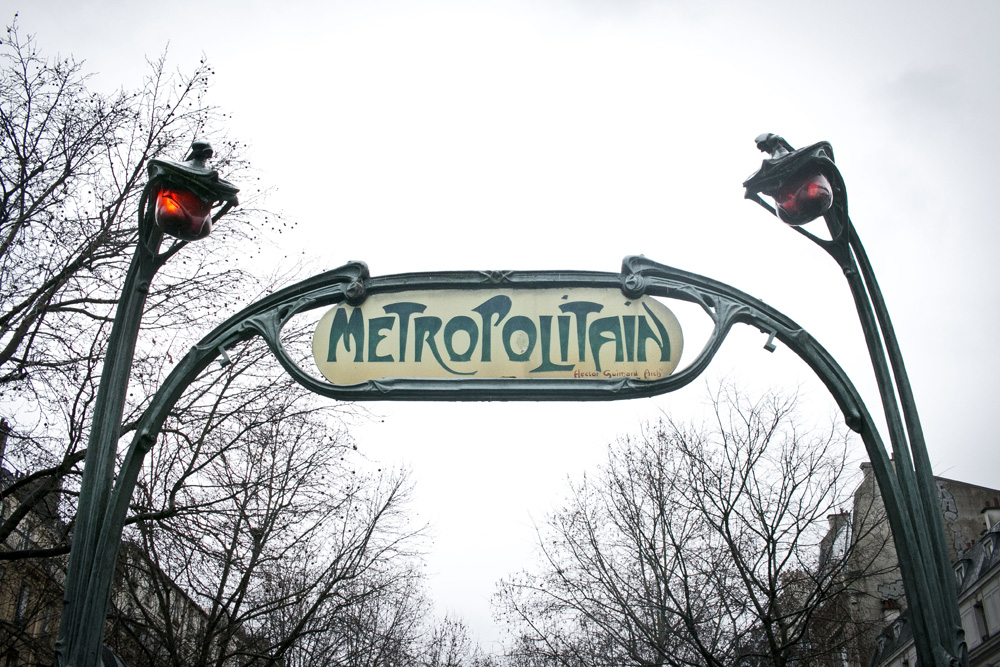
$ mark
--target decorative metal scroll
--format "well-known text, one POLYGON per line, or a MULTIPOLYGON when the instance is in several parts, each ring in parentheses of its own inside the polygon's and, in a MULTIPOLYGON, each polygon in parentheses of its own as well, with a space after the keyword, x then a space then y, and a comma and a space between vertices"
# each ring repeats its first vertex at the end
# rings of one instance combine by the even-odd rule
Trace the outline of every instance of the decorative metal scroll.
MULTIPOLYGON (((168 376, 144 413, 118 475, 101 527, 98 548, 113 559, 118 548, 127 510, 145 454, 152 447, 169 412, 185 390, 213 361, 227 362, 226 350, 260 335, 287 373, 312 392, 342 400, 446 400, 450 401, 525 400, 613 400, 661 395, 688 385, 706 369, 735 323, 753 326, 768 336, 765 348, 773 349, 775 339, 786 345, 809 365, 834 396, 850 428, 861 433, 888 507, 894 507, 899 494, 886 450, 867 410, 850 380, 829 353, 795 322, 764 303, 724 283, 634 256, 625 258, 620 274, 592 272, 454 272, 407 274, 372 278, 365 263, 353 262, 274 293, 234 315, 194 346, 168 376), (675 374, 654 381, 629 378, 582 380, 475 379, 470 377, 372 380, 352 385, 336 385, 303 372, 281 342, 281 331, 295 315, 341 303, 360 305, 370 295, 404 290, 483 289, 499 285, 526 289, 547 287, 614 287, 633 300, 645 295, 681 300, 699 305, 714 323, 714 329, 696 359, 675 374)), ((92 573, 91 590, 109 591, 114 568, 97 569, 92 573)))
MULTIPOLYGON (((650 261, 643 257, 626 257, 620 273, 562 271, 444 272, 370 277, 366 264, 353 262, 280 291, 251 306, 224 323, 195 346, 175 370, 190 381, 225 349, 256 336, 262 336, 279 362, 294 379, 314 393, 342 400, 445 400, 449 401, 528 400, 613 400, 655 396, 681 388, 699 376, 717 352, 732 326, 738 322, 754 326, 769 336, 768 346, 776 339, 796 349, 821 377, 840 375, 836 383, 848 382, 843 374, 832 372, 832 358, 797 324, 760 301, 723 283, 650 261), (714 323, 713 333, 695 359, 683 369, 667 377, 651 380, 628 377, 585 379, 534 379, 514 378, 492 379, 459 376, 446 378, 384 378, 347 385, 334 384, 302 370, 282 343, 281 331, 295 315, 342 303, 361 305, 369 295, 415 290, 486 290, 499 286, 517 289, 565 288, 611 288, 620 290, 625 297, 635 299, 645 295, 680 300, 699 305, 714 323)), ((837 397, 849 423, 857 423, 858 400, 837 397)), ((173 373, 162 391, 172 384, 173 373)), ((836 396, 845 393, 830 387, 836 396)))
MULTIPOLYGON (((773 351, 776 340, 786 345, 813 370, 835 398, 847 423, 864 441, 884 503, 898 553, 920 660, 939 667, 969 664, 928 454, 898 344, 866 253, 847 214, 846 189, 826 141, 796 151, 780 136, 768 134, 758 137, 758 146, 772 155, 745 184, 747 197, 775 212, 759 195, 781 195, 800 176, 822 175, 828 184, 817 192, 832 199, 824 215, 831 237, 825 241, 800 227, 816 210, 781 218, 837 259, 851 287, 872 359, 895 457, 893 464, 867 410, 850 380, 826 350, 795 322, 760 301, 728 285, 639 257, 626 257, 620 273, 537 271, 440 272, 371 277, 365 264, 356 261, 289 287, 244 308, 195 345, 167 377, 143 414, 109 495, 128 374, 121 364, 130 362, 148 285, 156 271, 183 243, 159 254, 160 233, 152 225, 150 194, 158 182, 178 176, 177 169, 199 181, 209 176, 212 202, 226 202, 213 221, 236 203, 236 189, 203 167, 212 149, 206 144, 194 144, 187 163, 150 162, 150 180, 140 205, 140 243, 127 278, 98 395, 79 504, 57 660, 61 663, 66 645, 74 649, 66 664, 91 664, 96 657, 124 520, 143 460, 182 393, 215 360, 228 364, 227 349, 260 336, 289 375, 313 393, 343 400, 541 401, 546 400, 598 401, 657 396, 686 386, 706 369, 735 323, 753 326, 768 336, 765 348, 773 351), (294 317, 323 308, 334 308, 326 341, 318 344, 320 364, 332 362, 345 335, 355 336, 353 344, 367 343, 368 363, 390 359, 381 343, 395 344, 402 362, 403 309, 425 305, 406 302, 405 296, 479 292, 484 299, 530 296, 540 303, 544 294, 608 294, 617 316, 607 316, 587 343, 593 360, 610 338, 628 348, 625 361, 648 362, 638 350, 652 338, 659 347, 663 373, 549 374, 555 360, 542 354, 541 366, 514 371, 483 367, 492 377, 467 372, 425 373, 422 367, 406 378, 379 371, 354 374, 320 369, 338 383, 305 372, 282 343, 282 331, 294 317), (667 345, 666 327, 642 332, 638 301, 649 315, 659 306, 649 296, 696 303, 714 323, 711 335, 692 361, 673 375, 681 346, 667 345), (395 309, 396 321, 377 313, 368 322, 368 336, 351 328, 350 316, 366 322, 361 306, 376 294, 369 311, 395 309), (399 338, 382 336, 395 325, 399 338)), ((530 361, 528 351, 514 351, 515 318, 532 345, 527 322, 537 315, 538 349, 551 351, 553 323, 558 331, 561 352, 568 349, 568 316, 554 314, 540 310, 512 316, 501 331, 508 361, 530 361)), ((455 361, 471 353, 475 321, 465 313, 450 316, 441 341, 455 361), (455 352, 455 334, 463 327, 469 343, 464 352, 455 352)), ((481 363, 487 329, 495 320, 481 319, 481 363)), ((579 362, 583 363, 583 333, 578 333, 579 362)), ((423 320, 423 332, 432 336, 430 319, 423 320)))
POLYGON ((193 347, 166 379, 142 417, 116 486, 115 519, 108 526, 121 523, 143 456, 153 444, 170 410, 190 383, 217 358, 226 363, 225 350, 259 335, 292 378, 314 393, 342 400, 427 400, 470 401, 556 400, 595 401, 657 396, 687 386, 707 368, 735 323, 753 326, 768 336, 765 347, 773 349, 775 339, 786 345, 810 366, 835 398, 849 427, 863 435, 875 468, 888 468, 888 459, 868 412, 850 380, 829 353, 807 332, 789 318, 759 300, 724 283, 654 262, 641 256, 625 257, 621 273, 529 271, 489 272, 442 272, 371 277, 364 262, 353 262, 293 285, 262 299, 230 318, 193 347), (714 329, 696 358, 675 374, 654 381, 629 378, 578 380, 547 379, 395 378, 372 380, 352 385, 336 385, 307 373, 298 365, 281 341, 281 331, 295 315, 344 302, 358 306, 371 294, 417 289, 482 289, 500 284, 516 288, 563 287, 616 287, 629 299, 647 295, 685 301, 699 305, 714 323, 714 329))

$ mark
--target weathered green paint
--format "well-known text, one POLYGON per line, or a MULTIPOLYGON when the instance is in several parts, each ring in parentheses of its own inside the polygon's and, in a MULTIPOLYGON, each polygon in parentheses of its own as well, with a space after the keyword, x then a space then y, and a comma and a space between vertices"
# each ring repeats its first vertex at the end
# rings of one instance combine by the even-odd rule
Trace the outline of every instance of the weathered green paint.
POLYGON ((873 468, 883 496, 900 563, 919 664, 937 667, 968 666, 968 650, 958 609, 956 585, 940 515, 937 491, 911 386, 884 299, 865 250, 849 216, 845 182, 834 161, 832 146, 824 141, 795 151, 781 136, 763 133, 756 140, 759 149, 772 155, 744 184, 746 196, 776 215, 776 211, 759 196, 778 192, 785 181, 791 182, 803 175, 824 174, 834 189, 833 206, 823 217, 831 238, 823 239, 798 226, 792 227, 825 250, 841 267, 854 299, 878 385, 893 452, 893 466, 873 468))
POLYGON ((122 528, 111 528, 105 521, 105 513, 118 501, 112 500, 112 484, 116 476, 114 468, 125 400, 139 327, 151 282, 159 268, 187 242, 178 242, 165 252, 159 252, 164 234, 153 224, 153 208, 158 187, 169 184, 193 190, 202 200, 222 205, 212 218, 216 221, 237 204, 238 187, 220 178, 215 170, 206 168, 204 162, 213 152, 208 142, 194 142, 186 162, 180 163, 155 158, 147 164, 148 181, 141 195, 138 213, 138 240, 117 306, 97 394, 82 477, 64 594, 64 602, 56 645, 56 664, 62 667, 93 667, 99 665, 104 627, 122 528), (116 535, 110 542, 107 536, 109 528, 116 535))
MULTIPOLYGON (((637 257, 625 258, 620 274, 580 272, 452 272, 371 278, 363 263, 352 263, 288 287, 253 304, 219 326, 186 354, 165 380, 141 418, 120 470, 113 471, 114 449, 134 342, 149 280, 166 256, 157 254, 159 238, 150 236, 144 196, 140 211, 140 247, 132 264, 112 331, 112 343, 95 408, 95 421, 85 467, 56 659, 62 667, 97 667, 113 572, 126 514, 145 454, 153 446, 167 415, 187 386, 227 349, 261 336, 288 374, 312 392, 345 400, 608 400, 658 395, 684 387, 704 372, 734 325, 747 324, 766 334, 768 350, 776 339, 789 347, 813 370, 835 398, 848 424, 864 441, 886 507, 900 562, 921 665, 969 665, 930 465, 911 390, 888 313, 868 259, 847 214, 845 188, 828 144, 820 143, 784 162, 776 153, 746 185, 748 197, 766 206, 759 195, 803 164, 819 163, 839 195, 825 218, 832 240, 823 240, 800 228, 795 228, 825 249, 842 267, 855 299, 882 397, 895 458, 892 462, 872 419, 853 384, 828 352, 796 323, 760 301, 726 284, 637 257), (281 330, 296 314, 346 303, 360 307, 368 295, 409 290, 482 289, 501 285, 512 288, 618 288, 628 300, 651 295, 699 304, 715 325, 702 351, 678 373, 655 379, 620 378, 379 378, 344 386, 320 380, 300 368, 281 343, 281 330)), ((471 360, 480 345, 479 360, 493 361, 495 328, 511 314, 501 294, 472 309, 480 318, 421 319, 423 303, 396 300, 364 330, 362 316, 344 313, 328 337, 356 360, 364 360, 366 344, 373 363, 389 363, 393 353, 379 350, 387 331, 398 326, 400 362, 415 339, 414 357, 427 351, 440 363, 471 360), (456 339, 459 332, 468 334, 468 347, 460 351, 456 339)), ((540 314, 536 321, 523 315, 512 315, 502 327, 510 327, 503 352, 510 358, 526 354, 513 348, 514 334, 536 327, 535 341, 545 351, 537 372, 600 358, 602 347, 612 346, 614 357, 641 359, 646 339, 665 341, 667 336, 648 320, 622 318, 619 323, 601 322, 599 303, 573 300, 560 313, 540 314)), ((762 135, 762 146, 791 147, 762 135)), ((675 353, 661 344, 661 357, 675 353)))

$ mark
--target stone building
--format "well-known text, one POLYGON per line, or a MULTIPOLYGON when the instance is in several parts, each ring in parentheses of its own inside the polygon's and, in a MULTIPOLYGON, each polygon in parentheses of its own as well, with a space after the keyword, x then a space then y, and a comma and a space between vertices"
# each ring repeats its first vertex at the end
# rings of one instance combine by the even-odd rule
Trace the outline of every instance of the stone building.
MULTIPOLYGON (((983 512, 984 523, 992 523, 991 527, 982 538, 972 545, 955 564, 955 569, 960 615, 968 646, 970 667, 993 667, 1000 664, 1000 505, 983 512)), ((875 652, 870 663, 872 667, 916 667, 916 656, 911 628, 907 622, 908 615, 904 613, 890 623, 876 640, 875 652)))
MULTIPOLYGON (((104 641, 130 666, 168 664, 160 630, 168 625, 175 645, 182 651, 203 639, 206 614, 184 591, 161 572, 138 547, 127 542, 122 543, 104 641)), ((53 664, 55 643, 58 632, 68 555, 46 555, 39 553, 39 557, 0 560, 0 667, 53 664)), ((41 488, 42 483, 52 486, 50 477, 34 480, 26 473, 11 470, 2 462, 7 432, 6 423, 0 420, 0 524, 17 513, 16 527, 0 544, 0 551, 43 551, 56 545, 65 544, 69 528, 59 513, 59 488, 41 488)), ((238 630, 234 632, 237 643, 249 644, 247 634, 238 630)))
MULTIPOLYGON (((879 656, 886 656, 886 640, 883 631, 896 632, 899 642, 904 625, 905 596, 895 548, 885 513, 885 508, 870 463, 863 463, 863 479, 854 494, 851 512, 830 516, 830 529, 821 546, 821 566, 824 558, 851 544, 853 550, 849 558, 848 572, 859 573, 847 586, 844 631, 846 646, 843 663, 852 667, 867 667, 872 663, 872 657, 880 646, 879 656)), ((1000 490, 983 487, 941 477, 936 477, 943 524, 952 561, 957 564, 965 563, 971 554, 980 552, 980 541, 988 531, 987 520, 1000 511, 1000 490)), ((904 663, 895 662, 893 667, 899 667, 904 663)))
MULTIPOLYGON (((31 664, 48 665, 54 661, 54 647, 61 609, 66 567, 68 557, 64 556, 0 561, 0 667, 31 664)), ((45 493, 40 502, 35 503, 6 538, 0 542, 0 551, 26 551, 43 549, 62 542, 68 528, 58 514, 58 493, 45 493)), ((0 466, 0 525, 20 508, 22 500, 34 495, 44 481, 33 481, 26 475, 0 466)), ((2 461, 6 434, 5 423, 0 423, 0 461, 2 461)))

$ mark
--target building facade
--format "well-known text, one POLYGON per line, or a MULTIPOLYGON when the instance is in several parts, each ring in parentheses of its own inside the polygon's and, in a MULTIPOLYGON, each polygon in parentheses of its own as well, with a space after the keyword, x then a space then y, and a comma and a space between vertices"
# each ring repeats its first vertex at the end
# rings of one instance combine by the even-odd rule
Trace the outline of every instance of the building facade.
MULTIPOLYGON (((915 660, 905 614, 905 595, 896 552, 881 496, 870 463, 864 463, 862 480, 853 497, 851 512, 829 516, 830 528, 821 548, 821 565, 825 554, 835 554, 840 545, 851 545, 848 573, 862 573, 852 577, 846 588, 846 603, 842 607, 845 617, 843 663, 850 667, 885 665, 893 667, 914 667, 915 660), (905 645, 908 638, 910 647, 908 653, 905 645)), ((983 596, 983 586, 995 585, 1000 597, 1000 570, 992 569, 997 561, 992 556, 984 560, 983 554, 997 538, 995 522, 1000 516, 1000 490, 980 486, 940 477, 935 477, 942 518, 951 558, 959 583, 961 606, 968 643, 978 657, 979 647, 993 641, 1000 626, 1000 606, 986 613, 988 605, 983 596), (993 634, 980 632, 976 624, 980 619, 993 634)), ((971 663, 976 666, 1000 664, 986 660, 971 663)))
MULTIPOLYGON (((1000 664, 1000 515, 1000 506, 993 511, 984 512, 985 521, 992 522, 992 526, 982 538, 972 545, 954 565, 961 621, 969 650, 970 667, 994 667, 1000 664)), ((871 667, 916 667, 916 656, 911 628, 905 613, 887 626, 876 641, 876 647, 871 663, 871 667)))
MULTIPOLYGON (((45 553, 66 542, 70 529, 59 513, 60 492, 49 477, 34 479, 28 474, 11 470, 3 463, 7 432, 5 423, 0 419, 0 526, 10 518, 16 526, 0 543, 0 553, 25 552, 25 557, 0 560, 0 667, 53 665, 69 555, 45 553)), ((124 541, 121 548, 104 641, 130 666, 173 664, 170 652, 193 655, 205 636, 206 614, 188 595, 158 568, 140 548, 124 541), (165 646, 164 635, 169 635, 170 647, 165 646)), ((246 634, 237 630, 233 633, 237 642, 247 644, 246 634)))

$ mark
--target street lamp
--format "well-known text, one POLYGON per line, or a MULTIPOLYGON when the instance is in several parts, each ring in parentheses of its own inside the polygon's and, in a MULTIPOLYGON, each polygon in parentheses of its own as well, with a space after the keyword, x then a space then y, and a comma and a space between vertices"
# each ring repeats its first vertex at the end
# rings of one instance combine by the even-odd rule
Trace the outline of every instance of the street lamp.
POLYGON ((154 215, 155 224, 162 232, 186 241, 203 239, 210 234, 213 222, 223 216, 237 203, 238 188, 218 177, 218 173, 206 167, 206 161, 212 157, 213 151, 209 142, 194 142, 186 161, 182 163, 157 159, 150 160, 147 168, 149 176, 146 188, 148 192, 156 192, 154 215), (212 215, 212 209, 219 205, 223 206, 216 214, 212 215))
POLYGON ((866 253, 848 214, 846 190, 829 142, 821 142, 796 150, 781 136, 764 133, 756 138, 758 148, 771 156, 763 160, 761 168, 744 182, 745 198, 753 200, 825 250, 838 262, 849 284, 860 319, 878 385, 893 452, 893 469, 883 472, 879 482, 899 559, 919 663, 937 667, 968 666, 968 655, 957 604, 957 592, 941 518, 937 492, 917 410, 896 336, 881 292, 866 253), (822 216, 831 237, 823 240, 801 226, 822 216), (768 204, 760 195, 771 198, 775 205, 768 204))
MULTIPOLYGON (((838 399, 850 426, 866 441, 894 536, 921 664, 942 667, 969 664, 957 606, 956 592, 926 447, 899 347, 880 291, 865 252, 847 214, 846 191, 830 145, 824 141, 796 151, 778 135, 758 136, 758 147, 771 155, 745 183, 746 197, 757 202, 828 252, 841 266, 854 297, 878 383, 894 456, 890 464, 881 440, 849 380, 823 349, 793 322, 754 299, 726 285, 637 258, 626 258, 621 276, 559 276, 560 285, 608 281, 634 297, 646 292, 699 302, 717 323, 709 344, 690 368, 662 381, 636 385, 647 396, 683 387, 704 369, 734 323, 749 323, 789 344, 816 371, 838 399), (802 226, 822 215, 830 232, 829 241, 814 235, 802 226), (760 195, 774 199, 772 207, 760 195)), ((151 280, 160 266, 189 241, 207 237, 214 223, 237 204, 237 189, 204 165, 212 153, 208 143, 195 142, 185 163, 151 159, 148 166, 149 180, 140 200, 137 246, 118 305, 99 386, 81 486, 57 650, 59 667, 95 667, 100 664, 100 647, 122 525, 141 462, 176 398, 209 361, 237 342, 262 335, 287 371, 309 390, 330 396, 381 399, 398 386, 400 399, 478 400, 495 395, 502 385, 491 380, 480 385, 467 381, 452 394, 406 378, 340 387, 320 382, 299 370, 280 344, 280 329, 295 313, 323 305, 357 301, 369 288, 393 291, 414 281, 414 276, 397 277, 402 283, 371 280, 363 264, 348 265, 307 280, 248 306, 196 345, 172 371, 143 415, 114 487, 116 449, 139 324, 151 280), (159 250, 164 233, 180 239, 163 252, 159 250)), ((537 394, 515 380, 504 395, 517 398, 565 396, 566 387, 559 383, 537 394)), ((481 286, 482 276, 428 274, 431 285, 481 286)), ((603 383, 585 397, 607 399, 635 395, 603 383)), ((542 276, 511 277, 508 271, 502 279, 528 285, 542 276)))
POLYGON ((206 237, 211 231, 212 225, 238 203, 238 189, 205 165, 214 152, 208 142, 195 141, 184 163, 152 158, 147 164, 148 180, 140 198, 138 217, 138 240, 117 306, 94 406, 94 415, 85 458, 64 595, 64 602, 56 650, 56 664, 62 667, 96 667, 101 664, 100 654, 111 581, 117 558, 117 542, 112 549, 102 547, 100 538, 108 518, 118 440, 139 327, 151 281, 160 267, 190 241, 206 237), (166 251, 159 251, 165 233, 177 239, 166 251))

